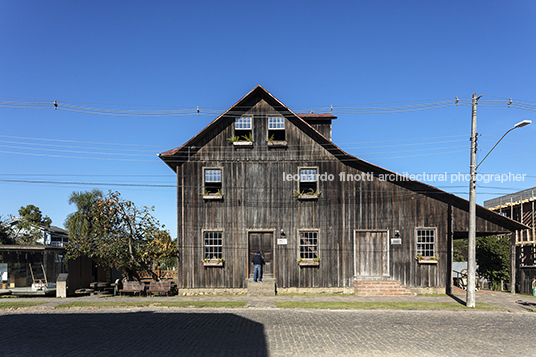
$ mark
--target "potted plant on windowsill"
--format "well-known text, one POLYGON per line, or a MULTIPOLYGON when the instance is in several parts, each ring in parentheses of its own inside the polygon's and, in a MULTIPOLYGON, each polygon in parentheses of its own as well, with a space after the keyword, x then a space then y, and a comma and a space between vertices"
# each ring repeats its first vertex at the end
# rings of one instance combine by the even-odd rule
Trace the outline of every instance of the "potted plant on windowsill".
POLYGON ((247 134, 249 135, 235 136, 231 137, 227 139, 227 140, 231 141, 234 146, 252 146, 253 144, 253 138, 251 133, 247 134))
POLYGON ((320 260, 317 256, 316 258, 310 259, 299 258, 297 261, 300 267, 301 266, 319 266, 320 262, 320 260))
POLYGON ((203 193, 202 192, 203 198, 203 199, 212 200, 219 200, 223 199, 223 193, 221 189, 217 190, 216 192, 212 192, 206 189, 205 189, 203 193))
POLYGON ((203 260, 203 266, 208 267, 222 267, 224 264, 224 259, 222 258, 211 258, 208 256, 204 259, 203 260))
POLYGON ((416 261, 420 264, 437 264, 439 260, 439 258, 436 254, 432 257, 425 257, 419 254, 415 257, 416 261))
POLYGON ((273 135, 270 136, 270 137, 266 139, 269 147, 287 147, 288 144, 286 140, 277 140, 273 139, 276 137, 273 135))
POLYGON ((301 200, 316 199, 318 198, 321 193, 320 191, 315 191, 315 190, 311 188, 310 190, 306 192, 304 191, 294 191, 294 196, 301 200))

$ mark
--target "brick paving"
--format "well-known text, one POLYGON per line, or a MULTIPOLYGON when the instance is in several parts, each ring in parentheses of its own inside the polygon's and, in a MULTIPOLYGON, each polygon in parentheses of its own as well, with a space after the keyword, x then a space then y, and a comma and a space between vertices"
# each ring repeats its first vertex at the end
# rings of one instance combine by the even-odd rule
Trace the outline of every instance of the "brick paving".
MULTIPOLYGON (((249 308, 239 309, 179 308, 134 308, 54 310, 53 306, 74 299, 50 299, 48 305, 40 308, 0 311, 0 356, 142 356, 369 356, 536 356, 536 314, 518 306, 519 299, 532 304, 536 299, 499 293, 477 295, 477 301, 485 300, 513 308, 520 307, 515 312, 465 311, 331 310, 275 309, 275 301, 372 301, 371 297, 341 296, 280 296, 254 299, 243 296, 217 297, 194 297, 148 298, 153 300, 246 300, 249 308)), ((375 297, 373 301, 437 301, 453 299, 449 297, 416 296, 412 297, 375 297)), ((147 298, 125 298, 131 300, 147 298)))

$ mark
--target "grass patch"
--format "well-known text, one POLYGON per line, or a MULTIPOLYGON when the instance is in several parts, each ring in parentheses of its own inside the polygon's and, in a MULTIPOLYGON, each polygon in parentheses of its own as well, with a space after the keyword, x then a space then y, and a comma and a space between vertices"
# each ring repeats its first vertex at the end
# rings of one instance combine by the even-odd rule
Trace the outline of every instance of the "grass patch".
POLYGON ((325 293, 312 293, 307 292, 303 293, 277 293, 277 296, 353 296, 353 292, 352 294, 346 294, 341 292, 325 293))
POLYGON ((88 307, 190 307, 235 308, 245 307, 246 302, 242 301, 158 301, 154 302, 148 301, 100 301, 98 302, 73 302, 56 306, 56 308, 88 307))
POLYGON ((536 299, 536 296, 534 296, 531 294, 524 294, 518 293, 517 295, 524 298, 526 297, 527 298, 531 298, 536 299))
POLYGON ((47 303, 45 302, 40 302, 34 301, 36 302, 30 301, 0 301, 0 309, 18 308, 22 308, 26 307, 35 306, 41 305, 47 303))
MULTIPOLYGON (((318 309, 388 309, 411 310, 471 310, 475 308, 469 308, 461 304, 453 302, 370 302, 294 302, 276 302, 276 306, 282 308, 295 308, 318 309)), ((502 308, 483 303, 476 303, 476 310, 504 310, 502 308)))

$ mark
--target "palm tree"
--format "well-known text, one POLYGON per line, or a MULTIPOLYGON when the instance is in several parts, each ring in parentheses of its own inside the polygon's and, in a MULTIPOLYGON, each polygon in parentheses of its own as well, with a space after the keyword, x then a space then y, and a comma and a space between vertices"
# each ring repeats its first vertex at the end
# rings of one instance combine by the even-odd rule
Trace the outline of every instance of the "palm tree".
POLYGON ((65 220, 64 225, 68 231, 70 238, 88 238, 92 229, 92 219, 91 221, 92 212, 95 202, 102 198, 102 190, 94 189, 90 191, 80 192, 72 192, 69 198, 69 203, 77 206, 77 211, 69 214, 65 220))

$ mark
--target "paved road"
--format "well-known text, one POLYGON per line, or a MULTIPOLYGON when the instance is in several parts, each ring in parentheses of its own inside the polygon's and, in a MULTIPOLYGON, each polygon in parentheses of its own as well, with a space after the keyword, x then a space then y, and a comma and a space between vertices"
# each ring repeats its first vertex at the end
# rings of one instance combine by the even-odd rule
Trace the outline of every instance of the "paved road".
POLYGON ((125 309, 116 308, 92 310, 21 310, 0 312, 0 355, 5 356, 239 356, 517 356, 536 356, 536 314, 480 311, 418 311, 312 310, 263 308, 223 309, 193 308, 125 309))

